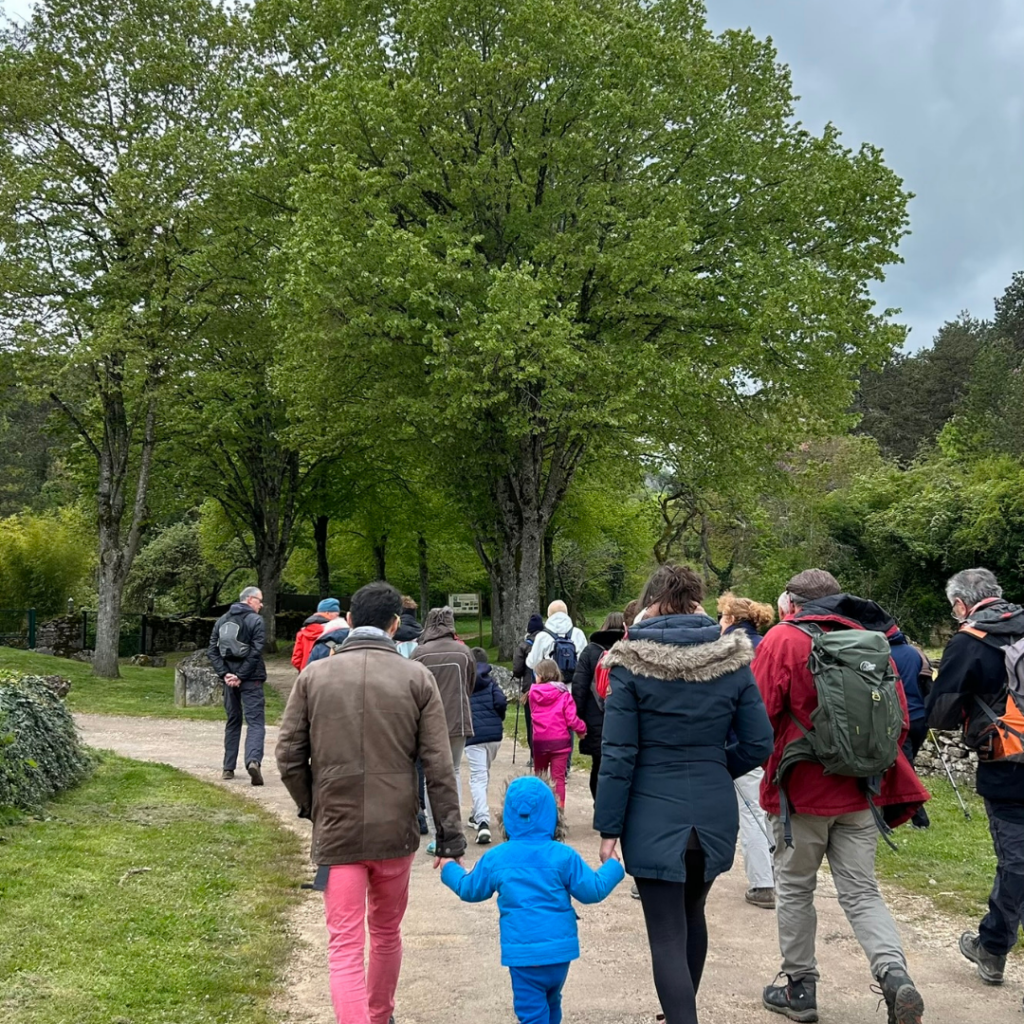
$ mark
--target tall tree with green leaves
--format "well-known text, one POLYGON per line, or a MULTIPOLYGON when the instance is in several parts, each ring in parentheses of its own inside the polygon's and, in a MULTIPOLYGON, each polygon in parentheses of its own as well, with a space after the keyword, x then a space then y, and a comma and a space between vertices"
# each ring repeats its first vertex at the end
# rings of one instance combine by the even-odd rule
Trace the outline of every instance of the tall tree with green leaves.
POLYGON ((865 360, 881 361, 903 335, 873 306, 867 287, 893 262, 906 222, 907 193, 874 146, 846 149, 831 124, 817 137, 795 122, 790 76, 770 44, 741 31, 712 36, 696 0, 521 0, 422 0, 283 3, 263 0, 256 13, 275 23, 292 83, 302 94, 299 139, 307 172, 294 184, 295 226, 282 266, 284 294, 303 314, 288 321, 288 341, 297 360, 312 340, 374 373, 374 407, 415 432, 437 479, 458 498, 490 577, 497 641, 507 657, 537 599, 544 537, 579 467, 590 453, 631 457, 639 439, 699 445, 693 425, 717 419, 795 434, 848 408, 852 379, 865 360))
POLYGON ((34 380, 77 433, 93 467, 99 552, 97 634, 94 668, 98 675, 116 677, 122 590, 143 535, 155 449, 161 440, 162 415, 181 376, 194 370, 188 358, 205 316, 204 295, 210 283, 202 253, 207 241, 206 198, 231 144, 232 126, 225 118, 225 97, 237 27, 214 0, 39 0, 25 25, 7 24, 0 33, 0 301, 9 332, 3 342, 36 352, 34 380))

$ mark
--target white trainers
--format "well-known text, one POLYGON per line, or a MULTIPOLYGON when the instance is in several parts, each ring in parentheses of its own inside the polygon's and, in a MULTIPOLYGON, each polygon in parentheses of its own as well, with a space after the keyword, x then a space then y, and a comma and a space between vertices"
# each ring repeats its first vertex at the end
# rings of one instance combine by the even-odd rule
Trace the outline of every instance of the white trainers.
POLYGON ((487 822, 478 823, 477 830, 477 834, 476 843, 479 845, 488 845, 491 841, 491 833, 487 822))

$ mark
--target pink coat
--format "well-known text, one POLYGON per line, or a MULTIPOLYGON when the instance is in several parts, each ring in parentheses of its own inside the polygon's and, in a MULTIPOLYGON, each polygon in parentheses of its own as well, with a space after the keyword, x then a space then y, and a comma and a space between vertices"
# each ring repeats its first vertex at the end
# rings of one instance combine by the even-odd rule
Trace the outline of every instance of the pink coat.
POLYGON ((571 731, 583 736, 586 732, 586 725, 579 717, 571 694, 564 683, 535 682, 529 689, 529 698, 534 742, 552 750, 567 749, 571 746, 571 731))

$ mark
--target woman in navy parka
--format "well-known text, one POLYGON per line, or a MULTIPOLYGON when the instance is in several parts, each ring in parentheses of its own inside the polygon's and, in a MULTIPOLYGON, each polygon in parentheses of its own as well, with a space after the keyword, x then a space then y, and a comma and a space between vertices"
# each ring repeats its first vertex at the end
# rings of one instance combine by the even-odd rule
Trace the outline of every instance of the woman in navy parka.
POLYGON ((607 654, 611 685, 606 705, 602 758, 594 822, 602 837, 601 858, 612 857, 620 840, 627 873, 635 877, 644 909, 657 992, 668 1024, 696 1024, 696 996, 708 949, 704 904, 714 879, 732 866, 737 838, 738 813, 733 780, 765 761, 773 749, 773 732, 749 666, 754 653, 749 639, 741 630, 721 636, 719 626, 702 611, 703 582, 690 568, 664 565, 654 573, 641 594, 642 611, 624 639, 607 654))

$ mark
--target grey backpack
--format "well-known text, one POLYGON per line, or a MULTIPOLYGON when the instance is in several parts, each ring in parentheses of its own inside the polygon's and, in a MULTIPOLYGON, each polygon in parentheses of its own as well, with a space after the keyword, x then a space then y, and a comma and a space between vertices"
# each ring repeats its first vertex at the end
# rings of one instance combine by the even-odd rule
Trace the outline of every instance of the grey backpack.
POLYGON ((232 617, 223 621, 218 630, 218 649, 222 658, 230 658, 236 660, 244 659, 250 652, 250 645, 242 642, 239 637, 243 619, 232 617))

